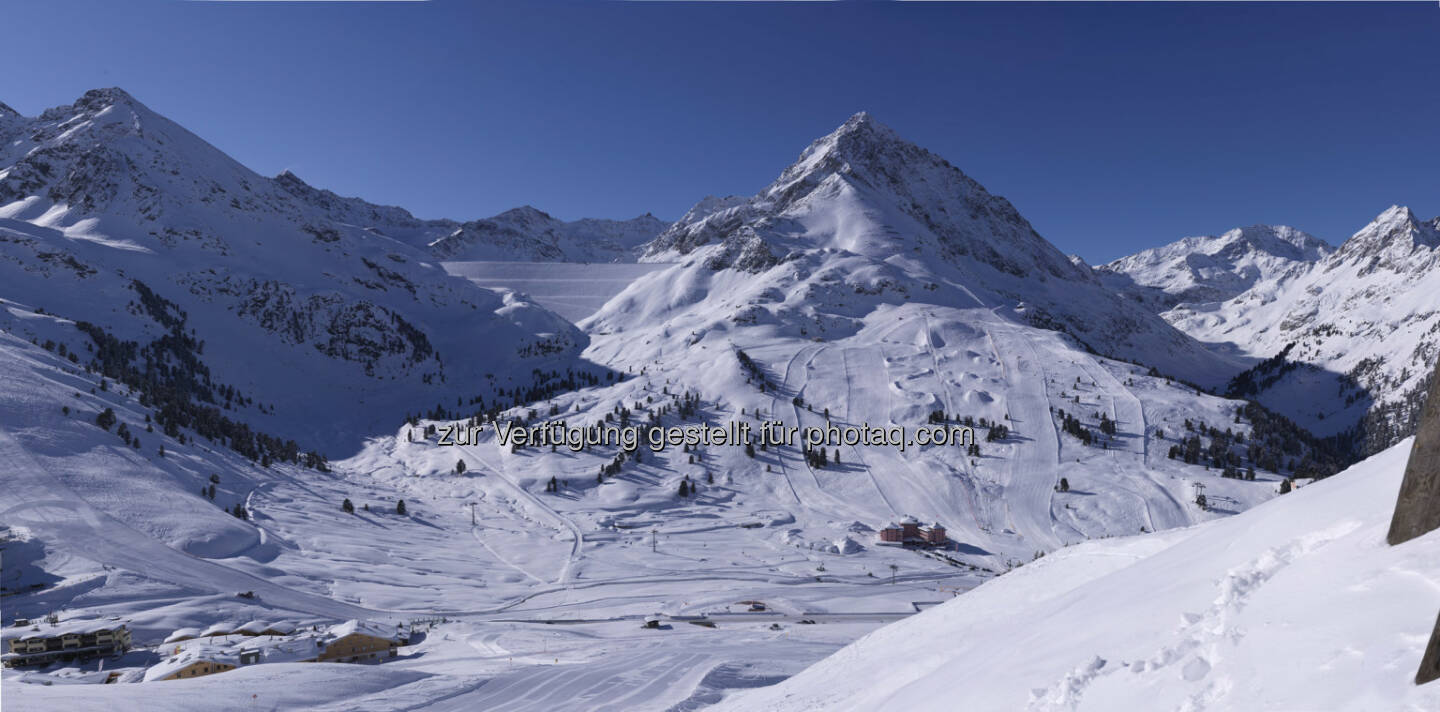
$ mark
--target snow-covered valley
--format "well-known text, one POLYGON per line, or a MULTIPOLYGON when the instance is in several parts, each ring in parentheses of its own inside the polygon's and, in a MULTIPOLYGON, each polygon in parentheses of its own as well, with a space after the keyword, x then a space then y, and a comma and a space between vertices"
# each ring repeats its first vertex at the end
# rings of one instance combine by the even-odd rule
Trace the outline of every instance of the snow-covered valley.
MULTIPOLYGON (((1282 236, 1304 254, 1207 260, 1199 284, 1147 277, 1142 296, 1059 253, 1003 198, 863 113, 817 141, 755 197, 704 199, 678 221, 560 221, 526 207, 482 221, 429 220, 310 187, 289 173, 264 179, 118 90, 100 90, 36 118, 0 117, 0 505, 6 642, 45 628, 44 617, 123 621, 134 640, 125 656, 3 671, 4 702, 21 708, 204 709, 695 709, 720 702, 738 709, 876 709, 949 700, 933 688, 963 677, 979 709, 1141 709, 1149 699, 1177 709, 1221 708, 1254 685, 1266 643, 1226 659, 1244 596, 1312 560, 1330 573, 1297 579, 1272 606, 1299 627, 1321 615, 1303 584, 1342 590, 1336 569, 1366 565, 1382 583, 1343 590, 1361 608, 1392 594, 1418 609, 1440 576, 1425 546, 1377 556, 1371 541, 1408 449, 1402 443, 1330 480, 1354 455, 1245 399, 1216 395, 1279 342, 1178 316, 1196 293, 1239 302, 1339 255, 1300 232, 1282 236), (186 680, 142 682, 148 671, 209 646, 273 637, 281 647, 352 618, 404 632, 395 658, 376 665, 274 661, 186 680), (751 441, 663 447, 509 445, 502 432, 552 424, 573 430, 728 427, 744 423, 751 441), (814 447, 757 440, 766 427, 837 433, 814 447), (854 666, 911 660, 904 640, 933 655, 923 666, 886 670, 883 685, 854 666), (896 521, 944 533, 921 547, 883 540, 896 521), (973 442, 921 445, 915 438, 936 428, 973 435, 973 442), (1092 622, 1053 638, 1035 626, 1073 615, 1092 622), (901 433, 900 442, 846 442, 846 432, 901 433), (1216 349, 1222 332, 1246 346, 1216 349), (1175 639, 1154 637, 1182 617, 1175 639)), ((1424 707, 1434 699, 1391 689, 1412 667, 1406 647, 1426 620, 1376 615, 1374 651, 1285 642, 1347 680, 1367 653, 1387 666, 1374 700, 1424 707)), ((1414 266, 1418 286, 1395 297, 1423 312, 1431 263, 1414 266)), ((1137 264, 1162 275, 1196 246, 1189 243, 1137 264)), ((1283 413, 1290 398, 1258 399, 1283 413)))

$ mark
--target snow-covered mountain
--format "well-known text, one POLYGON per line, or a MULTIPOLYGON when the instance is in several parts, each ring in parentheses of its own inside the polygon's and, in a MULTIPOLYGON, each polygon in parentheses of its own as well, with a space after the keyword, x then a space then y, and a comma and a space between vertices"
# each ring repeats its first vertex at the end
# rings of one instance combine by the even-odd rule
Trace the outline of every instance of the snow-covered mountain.
MULTIPOLYGON (((1180 526, 1209 515, 1191 506, 1193 479, 1205 470, 1170 459, 1168 450, 1186 438, 1186 410, 1213 426, 1233 419, 1241 403, 1208 397, 1158 374, 1168 372, 1221 381, 1240 370, 1142 309, 1114 294, 1039 236, 1012 206, 936 156, 904 140, 866 114, 857 114, 833 133, 813 143, 772 185, 750 199, 707 199, 646 247, 645 260, 676 264, 641 277, 580 325, 592 335, 588 358, 632 373, 663 374, 668 387, 692 389, 724 413, 777 419, 797 427, 828 424, 921 427, 934 418, 1004 424, 978 458, 958 447, 904 451, 882 446, 845 446, 843 459, 859 470, 821 468, 784 449, 763 461, 726 460, 737 481, 770 480, 772 506, 805 511, 810 520, 877 522, 910 514, 960 527, 960 538, 986 551, 1045 551, 1083 537, 1180 526), (1059 478, 1083 478, 1094 497, 1082 503, 1053 496, 1059 478), (1083 433, 1117 420, 1124 438, 1085 441, 1083 433), (1147 365, 1124 363, 1100 354, 1123 356, 1147 365)), ((1226 493, 1241 509, 1265 494, 1242 486, 1226 493)))
MULTIPOLYGON (((769 311, 798 311, 795 321, 808 320, 807 334, 830 338, 846 331, 854 317, 841 294, 867 294, 892 304, 908 301, 993 308, 1032 325, 1065 331, 1086 348, 1102 354, 1144 363, 1198 382, 1220 383, 1236 366, 1206 351, 1147 311, 1116 296, 1039 235, 1006 199, 993 195, 948 162, 907 141, 865 113, 856 114, 830 135, 813 142, 775 182, 749 200, 707 199, 646 247, 644 261, 683 261, 690 280, 708 280, 719 271, 755 275, 746 281, 756 291, 786 296, 744 299, 731 289, 696 295, 719 307, 710 314, 739 323, 752 318, 759 303, 781 301, 769 311)), ((689 304, 646 304, 646 318, 658 318, 654 310, 689 304)), ((596 324, 609 324, 602 311, 596 324)))
MULTIPOLYGON (((4 327, 31 338, 59 341, 88 360, 108 357, 113 379, 128 368, 161 379, 195 381, 194 396, 205 402, 221 400, 240 421, 322 446, 350 442, 459 392, 471 397, 532 383, 534 369, 566 368, 587 340, 574 326, 536 305, 449 277, 423 250, 340 219, 359 210, 353 201, 325 211, 295 196, 293 180, 261 177, 117 88, 90 92, 72 105, 52 108, 33 120, 6 114, 0 137, 0 296, 19 306, 97 325, 95 332, 28 334, 26 320, 16 308, 0 315, 4 327), (111 337, 135 345, 110 354, 102 341, 111 337)), ((379 216, 396 223, 409 213, 381 211, 379 216)))
POLYGON ((566 223, 530 206, 512 209, 489 218, 465 222, 445 219, 421 220, 402 208, 376 205, 358 198, 341 197, 330 191, 314 188, 289 171, 284 171, 274 179, 277 185, 298 199, 323 212, 330 220, 356 226, 429 250, 436 259, 459 261, 492 261, 635 262, 640 246, 656 237, 668 224, 649 214, 626 220, 585 218, 566 223))
POLYGON ((1229 519, 1169 533, 1087 543, 1042 558, 940 606, 873 633, 781 684, 739 694, 717 706, 716 710, 949 710, 958 708, 1044 712, 1099 710, 1419 710, 1440 708, 1440 686, 1412 683, 1434 618, 1440 555, 1440 531, 1391 548, 1384 540, 1411 441, 1407 440, 1343 473, 1229 519))
POLYGON ((1097 274, 1105 285, 1144 304, 1154 311, 1163 311, 1183 302, 1203 303, 1230 299, 1260 282, 1279 279, 1290 272, 1307 267, 1332 253, 1334 249, 1320 239, 1288 226, 1257 225, 1231 230, 1219 236, 1188 237, 1164 246, 1150 249, 1111 262, 1097 268, 1097 274))
POLYGON ((583 219, 571 222, 562 221, 532 207, 525 206, 510 210, 490 218, 465 223, 429 244, 429 248, 438 259, 453 261, 551 261, 578 262, 633 262, 638 255, 637 248, 657 237, 668 225, 649 213, 630 220, 583 219))
POLYGON ((1413 432, 1418 406, 1440 346, 1440 218, 1423 221, 1407 208, 1394 205, 1334 250, 1296 231, 1273 230, 1280 239, 1252 240, 1243 236, 1255 228, 1230 232, 1218 239, 1193 238, 1107 264, 1108 280, 1128 280, 1163 297, 1145 299, 1177 328, 1225 352, 1263 360, 1231 386, 1236 395, 1256 398, 1319 434, 1349 433, 1361 453, 1374 453, 1413 432), (1189 269, 1194 264, 1234 266, 1209 273, 1189 269), (1232 235, 1229 245, 1216 253, 1213 248, 1232 235), (1243 258, 1218 260, 1226 252, 1243 258), (1267 244, 1263 249, 1241 246, 1267 244))

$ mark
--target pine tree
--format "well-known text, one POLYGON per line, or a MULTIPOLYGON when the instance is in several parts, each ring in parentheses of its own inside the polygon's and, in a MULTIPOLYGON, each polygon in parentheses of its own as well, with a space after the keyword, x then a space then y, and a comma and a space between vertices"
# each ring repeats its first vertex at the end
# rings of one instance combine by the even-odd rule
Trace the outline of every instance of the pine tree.
POLYGON ((115 414, 112 408, 107 407, 105 410, 98 414, 95 421, 98 426, 107 431, 114 425, 117 419, 115 414))
POLYGON ((462 474, 466 471, 466 467, 465 463, 463 459, 457 461, 455 468, 455 474, 462 474))
POLYGON ((342 503, 342 510, 347 513, 354 513, 354 506, 352 502, 347 498, 345 498, 342 503))
POLYGON ((407 514, 407 511, 405 503, 403 499, 397 500, 396 511, 397 514, 402 516, 407 514))
POLYGON ((682 481, 679 486, 679 496, 683 498, 689 496, 689 487, 687 482, 683 480, 682 481))

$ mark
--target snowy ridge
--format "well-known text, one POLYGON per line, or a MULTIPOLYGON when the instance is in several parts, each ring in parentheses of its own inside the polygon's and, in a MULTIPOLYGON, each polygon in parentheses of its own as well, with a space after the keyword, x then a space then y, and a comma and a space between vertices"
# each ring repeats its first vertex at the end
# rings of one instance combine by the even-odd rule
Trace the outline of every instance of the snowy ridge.
POLYGON ((1219 236, 1188 237, 1173 243, 1113 261, 1097 268, 1098 275, 1106 285, 1143 303, 1155 311, 1163 311, 1183 302, 1203 303, 1230 299, 1260 282, 1277 280, 1292 272, 1319 261, 1335 251, 1325 242, 1291 227, 1257 225, 1231 230, 1219 236))

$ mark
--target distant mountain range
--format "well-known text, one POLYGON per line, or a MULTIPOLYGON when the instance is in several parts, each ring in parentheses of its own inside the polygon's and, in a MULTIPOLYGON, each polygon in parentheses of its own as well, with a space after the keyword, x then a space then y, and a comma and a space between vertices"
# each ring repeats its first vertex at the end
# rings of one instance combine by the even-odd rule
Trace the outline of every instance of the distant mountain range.
POLYGON ((1188 237, 1164 246, 1143 251, 1098 267, 1097 272, 1103 282, 1114 290, 1161 311, 1183 302, 1212 302, 1232 298, 1263 280, 1274 280, 1302 265, 1309 265, 1332 253, 1334 249, 1322 240, 1287 226, 1257 225, 1231 230, 1219 236, 1188 237))
POLYGON ((634 262, 638 254, 637 249, 664 230, 668 224, 649 214, 628 220, 587 219, 565 222, 529 206, 512 209, 489 218, 464 222, 452 220, 420 220, 402 208, 376 205, 357 198, 340 197, 331 191, 313 188, 288 170, 273 179, 277 185, 301 201, 320 211, 333 221, 360 226, 374 234, 390 237, 431 252, 439 260, 607 262, 634 262))
POLYGON ((1232 393, 1255 398, 1289 415, 1315 433, 1347 435, 1362 453, 1375 453, 1414 431, 1418 408, 1440 349, 1440 218, 1422 220, 1407 208, 1394 205, 1336 248, 1293 228, 1261 226, 1233 230, 1219 237, 1189 238, 1112 262, 1095 269, 1104 283, 1153 310, 1181 330, 1220 351, 1266 360, 1232 384, 1232 393))

